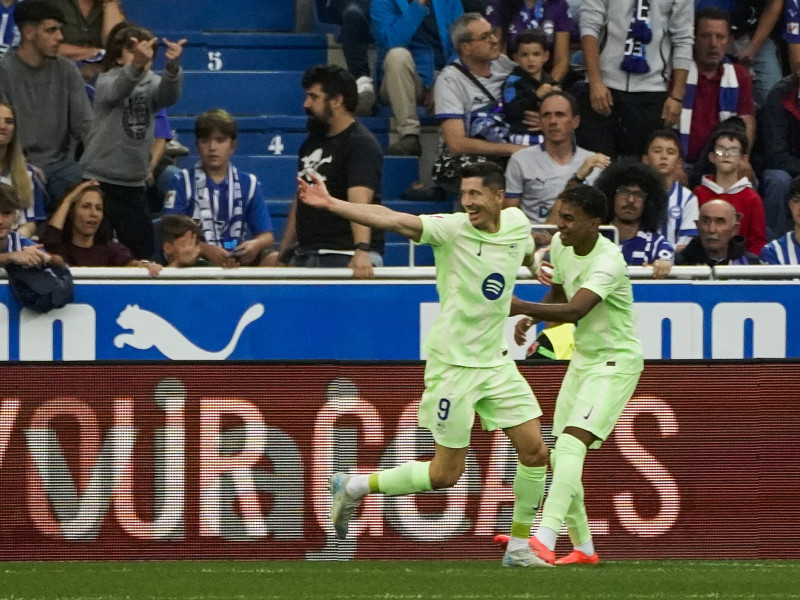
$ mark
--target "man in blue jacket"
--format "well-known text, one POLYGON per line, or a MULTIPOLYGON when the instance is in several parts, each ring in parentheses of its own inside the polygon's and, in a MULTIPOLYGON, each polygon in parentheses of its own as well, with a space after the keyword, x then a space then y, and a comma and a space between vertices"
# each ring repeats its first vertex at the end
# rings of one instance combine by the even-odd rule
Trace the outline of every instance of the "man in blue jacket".
POLYGON ((461 0, 373 0, 370 7, 374 38, 378 47, 377 67, 380 84, 379 96, 382 102, 391 106, 396 122, 398 140, 388 148, 388 155, 421 155, 421 146, 419 138, 421 126, 415 108, 420 104, 432 105, 432 91, 436 73, 455 58, 453 47, 449 35, 449 27, 463 12, 461 0))

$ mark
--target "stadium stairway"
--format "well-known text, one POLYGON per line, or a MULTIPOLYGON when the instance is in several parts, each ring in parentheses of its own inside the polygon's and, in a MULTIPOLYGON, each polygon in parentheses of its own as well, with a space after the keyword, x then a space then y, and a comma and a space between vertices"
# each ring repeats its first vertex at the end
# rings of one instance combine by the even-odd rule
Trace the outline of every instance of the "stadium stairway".
MULTIPOLYGON (((126 9, 128 18, 151 29, 161 38, 187 40, 182 61, 184 72, 184 88, 180 101, 169 110, 171 124, 181 142, 194 151, 193 125, 196 115, 211 108, 223 107, 235 116, 240 130, 235 165, 259 177, 273 217, 277 238, 282 233, 294 193, 299 147, 306 135, 306 117, 302 108, 304 96, 300 81, 307 66, 328 62, 328 36, 322 33, 293 33, 295 0, 227 0, 220 4, 203 3, 192 0, 139 0, 126 9)), ((387 156, 384 161, 382 184, 383 203, 389 206, 412 213, 449 212, 452 206, 446 202, 405 202, 398 198, 418 178, 417 158, 387 156)), ((410 254, 407 240, 394 234, 387 234, 385 265, 408 265, 410 254)), ((383 147, 388 146, 390 121, 385 109, 375 117, 360 119, 376 136, 383 147)), ((414 258, 417 265, 433 265, 430 250, 417 247, 414 258)), ((180 160, 182 168, 196 163, 196 155, 180 160)), ((163 67, 163 51, 156 63, 157 70, 163 67)))

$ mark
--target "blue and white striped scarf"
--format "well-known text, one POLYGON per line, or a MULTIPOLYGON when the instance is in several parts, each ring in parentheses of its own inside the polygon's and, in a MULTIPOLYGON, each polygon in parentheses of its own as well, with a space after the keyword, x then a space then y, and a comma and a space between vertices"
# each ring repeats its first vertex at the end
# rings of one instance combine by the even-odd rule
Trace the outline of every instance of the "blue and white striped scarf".
MULTIPOLYGON (((723 71, 720 83, 719 98, 719 123, 737 114, 739 91, 739 84, 733 64, 726 60, 722 65, 723 71)), ((683 104, 678 127, 684 156, 688 153, 690 130, 699 74, 696 63, 692 62, 687 79, 686 89, 683 99, 683 104)))
POLYGON ((195 211, 194 218, 199 221, 204 235, 205 241, 210 244, 219 246, 231 251, 244 240, 243 231, 243 222, 244 204, 238 170, 232 165, 228 165, 227 208, 227 221, 220 221, 218 217, 219 213, 219 197, 212 197, 207 186, 207 176, 199 161, 194 170, 195 211))
POLYGON ((650 68, 646 58, 646 45, 652 41, 652 31, 649 18, 650 0, 634 0, 633 9, 633 14, 626 39, 623 58, 620 68, 625 72, 642 74, 650 72, 650 68))

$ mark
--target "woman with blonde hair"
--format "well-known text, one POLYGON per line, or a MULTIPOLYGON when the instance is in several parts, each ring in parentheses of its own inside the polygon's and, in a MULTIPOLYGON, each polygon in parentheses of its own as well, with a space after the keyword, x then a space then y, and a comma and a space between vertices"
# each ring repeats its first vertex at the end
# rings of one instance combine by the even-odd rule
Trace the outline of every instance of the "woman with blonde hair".
POLYGON ((34 168, 26 162, 16 132, 16 115, 12 105, 0 101, 0 182, 8 184, 15 189, 20 200, 21 206, 14 228, 22 235, 29 238, 35 234, 37 223, 46 221, 44 193, 42 186, 38 183, 34 168))

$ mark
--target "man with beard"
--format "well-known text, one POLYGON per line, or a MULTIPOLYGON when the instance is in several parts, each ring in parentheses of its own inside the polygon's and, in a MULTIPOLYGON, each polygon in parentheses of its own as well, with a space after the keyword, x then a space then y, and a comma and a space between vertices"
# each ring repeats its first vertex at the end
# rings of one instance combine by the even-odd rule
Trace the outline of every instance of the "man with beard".
POLYGON ((615 226, 619 232, 621 249, 627 265, 636 266, 653 266, 653 278, 659 279, 665 277, 671 269, 674 259, 674 246, 660 233, 666 221, 667 194, 662 178, 654 169, 633 159, 623 159, 613 163, 600 174, 595 185, 609 200, 607 222, 615 226))
MULTIPOLYGON (((312 66, 303 74, 302 85, 305 91, 304 109, 309 117, 308 125, 309 135, 299 149, 298 177, 310 182, 312 174, 325 182, 332 196, 359 204, 380 204, 380 192, 382 157, 379 144, 370 131, 355 119, 354 113, 358 100, 357 86, 352 74, 335 65, 312 66)), ((350 267, 358 280, 373 277, 373 266, 382 266, 383 233, 349 221, 323 210, 298 202, 295 197, 287 222, 278 253, 278 263, 302 267, 350 267)))

